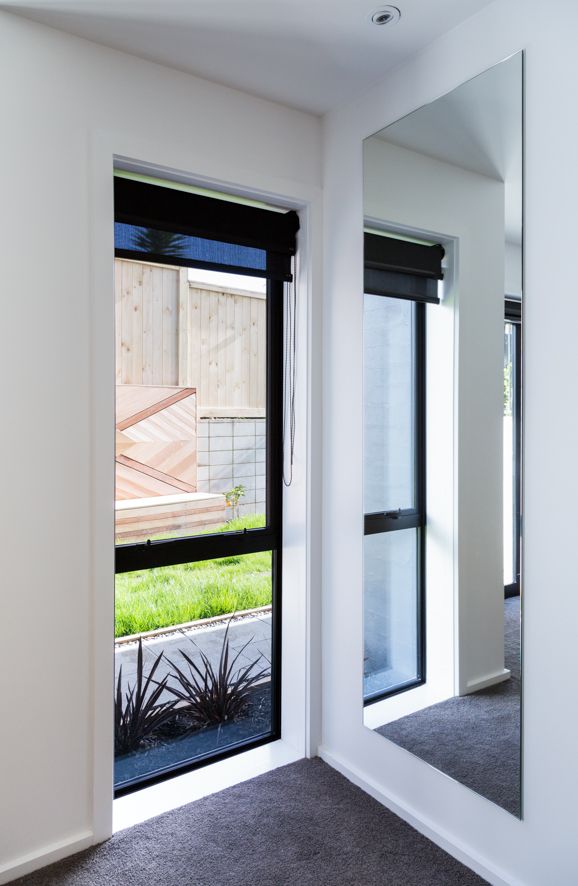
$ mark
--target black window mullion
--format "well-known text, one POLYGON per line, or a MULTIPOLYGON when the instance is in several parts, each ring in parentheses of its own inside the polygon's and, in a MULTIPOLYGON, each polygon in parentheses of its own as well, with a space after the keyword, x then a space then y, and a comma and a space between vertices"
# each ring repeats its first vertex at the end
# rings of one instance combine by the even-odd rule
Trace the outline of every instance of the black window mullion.
POLYGON ((415 304, 415 317, 414 394, 415 398, 414 407, 414 448, 415 506, 421 518, 421 525, 424 526, 426 521, 426 379, 426 304, 415 304))
POLYGON ((425 566, 426 562, 426 523, 427 493, 426 479, 427 459, 427 433, 426 392, 427 375, 426 304, 416 304, 416 315, 415 394, 415 459, 416 481, 416 505, 419 510, 421 521, 418 531, 417 584, 418 599, 417 604, 417 633, 418 639, 417 652, 418 660, 417 667, 417 686, 426 682, 426 590, 425 566))
POLYGON ((520 595, 521 583, 521 554, 522 516, 522 496, 521 492, 522 472, 522 435, 523 431, 522 418, 522 324, 520 319, 515 328, 515 359, 516 363, 514 404, 515 410, 515 502, 516 514, 515 537, 515 565, 516 591, 520 595))
MULTIPOLYGON (((281 737, 281 658, 282 624, 281 615, 282 539, 283 401, 284 380, 283 376, 284 306, 284 285, 279 279, 267 279, 267 359, 266 464, 267 487, 266 492, 267 526, 275 540, 272 550, 272 637, 271 660, 271 724, 273 737, 281 737)), ((268 267, 270 263, 270 253, 268 253, 268 267)))
POLYGON ((267 487, 266 492, 267 526, 280 533, 282 522, 282 463, 283 437, 282 433, 283 421, 283 305, 284 285, 280 280, 267 279, 267 380, 266 441, 267 487))
POLYGON ((414 509, 401 509, 397 511, 389 511, 378 513, 372 513, 364 515, 364 534, 368 535, 414 528, 419 528, 424 525, 424 521, 423 514, 414 509))
POLYGON ((276 530, 266 528, 169 539, 153 540, 143 543, 117 545, 115 553, 115 573, 120 573, 220 558, 275 549, 280 543, 279 534, 276 530))

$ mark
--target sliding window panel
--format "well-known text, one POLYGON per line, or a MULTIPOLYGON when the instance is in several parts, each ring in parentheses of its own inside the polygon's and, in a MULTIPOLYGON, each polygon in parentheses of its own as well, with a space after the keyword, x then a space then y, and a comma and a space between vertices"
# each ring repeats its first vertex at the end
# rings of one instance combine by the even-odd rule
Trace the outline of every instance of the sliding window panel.
POLYGON ((123 573, 116 576, 116 634, 115 659, 117 706, 115 737, 115 784, 118 794, 145 780, 151 781, 184 766, 188 767, 269 738, 276 728, 277 711, 274 689, 276 674, 275 635, 272 622, 273 564, 271 551, 123 573))
POLYGON ((364 502, 365 518, 364 563, 364 696, 367 704, 424 682, 423 616, 424 583, 422 567, 425 519, 425 467, 425 304, 398 297, 365 293, 364 299, 364 502))
POLYGON ((266 526, 267 324, 266 280, 258 278, 116 258, 117 351, 116 422, 116 544, 131 543, 266 526))
POLYGON ((364 693, 366 701, 417 683, 420 677, 420 599, 418 573, 420 530, 405 530, 364 536, 364 693))
POLYGON ((412 301, 367 294, 364 297, 364 510, 366 514, 401 509, 412 509, 416 508, 415 397, 415 350, 416 344, 415 323, 416 305, 412 301))

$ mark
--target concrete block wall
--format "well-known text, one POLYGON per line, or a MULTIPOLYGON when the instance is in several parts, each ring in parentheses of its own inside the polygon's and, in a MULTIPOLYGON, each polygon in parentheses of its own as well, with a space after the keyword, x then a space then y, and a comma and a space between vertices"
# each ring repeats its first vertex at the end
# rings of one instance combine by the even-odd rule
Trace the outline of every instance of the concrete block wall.
MULTIPOLYGON (((265 513, 266 501, 265 481, 266 477, 266 423, 264 418, 232 418, 200 418, 197 424, 198 463, 197 474, 197 488, 199 492, 226 493, 239 484, 245 486, 245 493, 239 504, 239 516, 255 513, 265 513)), ((228 519, 232 516, 228 508, 228 519)))

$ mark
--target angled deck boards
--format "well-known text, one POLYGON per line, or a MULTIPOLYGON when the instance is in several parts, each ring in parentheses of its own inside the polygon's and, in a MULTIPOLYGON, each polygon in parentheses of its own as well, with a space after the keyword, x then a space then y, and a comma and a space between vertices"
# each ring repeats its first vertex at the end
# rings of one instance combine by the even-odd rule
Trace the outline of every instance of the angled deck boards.
POLYGON ((223 495, 202 495, 197 492, 197 413, 196 392, 194 388, 159 385, 117 385, 116 447, 116 464, 117 538, 138 538, 161 532, 185 532, 225 522, 225 501, 223 495), (172 501, 170 511, 166 509, 167 499, 172 501))

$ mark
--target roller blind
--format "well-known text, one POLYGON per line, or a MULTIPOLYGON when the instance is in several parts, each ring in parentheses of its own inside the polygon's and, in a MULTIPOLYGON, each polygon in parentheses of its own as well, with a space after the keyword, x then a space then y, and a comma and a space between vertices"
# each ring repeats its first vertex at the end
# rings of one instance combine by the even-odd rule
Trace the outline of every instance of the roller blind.
POLYGON ((291 280, 291 258, 295 253, 299 221, 296 211, 280 212, 200 195, 124 178, 116 177, 114 185, 115 213, 115 254, 119 257, 140 259, 189 267, 199 267, 286 281, 291 280))

